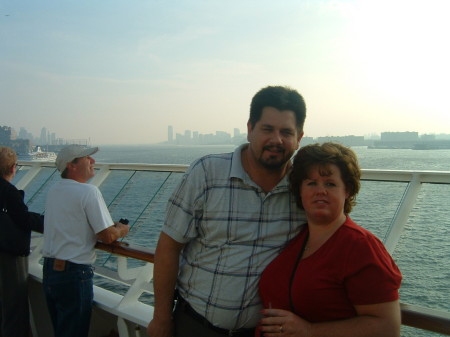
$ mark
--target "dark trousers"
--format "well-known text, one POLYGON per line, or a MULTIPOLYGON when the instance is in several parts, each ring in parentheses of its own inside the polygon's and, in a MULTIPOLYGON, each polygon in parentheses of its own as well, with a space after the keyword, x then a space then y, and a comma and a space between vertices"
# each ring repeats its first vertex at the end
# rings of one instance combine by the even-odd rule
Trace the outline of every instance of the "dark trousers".
POLYGON ((174 337, 223 337, 227 336, 244 337, 254 337, 254 329, 244 329, 237 331, 228 331, 214 327, 204 318, 193 310, 185 300, 179 298, 176 305, 174 313, 175 332, 174 337))
POLYGON ((88 337, 93 301, 93 268, 89 265, 76 264, 66 261, 65 263, 64 270, 55 270, 54 265, 55 259, 45 257, 43 271, 43 286, 49 312, 56 337, 88 337))
POLYGON ((22 337, 29 336, 29 313, 28 290, 27 278, 28 278, 28 257, 15 256, 0 252, 0 337, 22 337))

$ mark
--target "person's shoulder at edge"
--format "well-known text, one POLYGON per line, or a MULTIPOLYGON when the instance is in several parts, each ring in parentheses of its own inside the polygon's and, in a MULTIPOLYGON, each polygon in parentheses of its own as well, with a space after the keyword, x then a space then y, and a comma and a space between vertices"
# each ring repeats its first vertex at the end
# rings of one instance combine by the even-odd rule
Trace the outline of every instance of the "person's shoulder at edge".
POLYGON ((9 190, 17 190, 17 188, 11 183, 2 177, 0 177, 0 196, 4 193, 8 193, 9 190))
POLYGON ((0 186, 0 197, 2 201, 2 202, 7 200, 12 201, 10 200, 19 201, 20 199, 20 203, 23 203, 25 192, 22 190, 17 189, 15 185, 8 181, 4 179, 1 179, 0 186))

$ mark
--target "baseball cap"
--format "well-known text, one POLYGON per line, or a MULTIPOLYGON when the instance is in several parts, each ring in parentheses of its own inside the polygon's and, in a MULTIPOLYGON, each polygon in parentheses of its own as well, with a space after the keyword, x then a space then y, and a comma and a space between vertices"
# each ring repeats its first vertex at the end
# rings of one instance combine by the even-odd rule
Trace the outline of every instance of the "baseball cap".
POLYGON ((98 151, 98 147, 87 148, 87 147, 80 145, 70 145, 60 150, 57 156, 55 163, 58 170, 62 172, 66 169, 67 163, 72 162, 75 158, 79 158, 91 155, 98 151))

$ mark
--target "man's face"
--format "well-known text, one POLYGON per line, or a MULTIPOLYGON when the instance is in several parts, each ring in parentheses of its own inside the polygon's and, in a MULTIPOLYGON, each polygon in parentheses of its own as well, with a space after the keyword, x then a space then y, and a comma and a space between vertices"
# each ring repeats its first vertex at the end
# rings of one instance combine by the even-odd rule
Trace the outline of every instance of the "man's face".
POLYGON ((72 169, 75 176, 77 181, 82 182, 86 182, 95 175, 95 172, 94 167, 95 161, 92 157, 88 156, 86 156, 77 159, 76 163, 70 163, 71 166, 72 164, 72 169))
POLYGON ((252 127, 250 123, 247 124, 248 129, 249 151, 252 158, 254 160, 266 169, 275 170, 283 168, 290 159, 298 147, 300 140, 304 132, 299 132, 296 126, 296 120, 295 113, 290 110, 281 110, 271 107, 265 107, 262 111, 261 119, 252 127))

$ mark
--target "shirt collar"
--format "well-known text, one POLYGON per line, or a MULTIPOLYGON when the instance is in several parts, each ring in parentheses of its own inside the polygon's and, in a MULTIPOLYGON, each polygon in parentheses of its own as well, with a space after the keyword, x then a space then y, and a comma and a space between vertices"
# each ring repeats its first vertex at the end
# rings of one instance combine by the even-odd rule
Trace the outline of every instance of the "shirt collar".
POLYGON ((230 176, 230 178, 238 178, 242 180, 250 179, 243 167, 241 158, 242 158, 241 154, 244 149, 248 146, 248 142, 239 146, 235 149, 232 158, 230 176))

